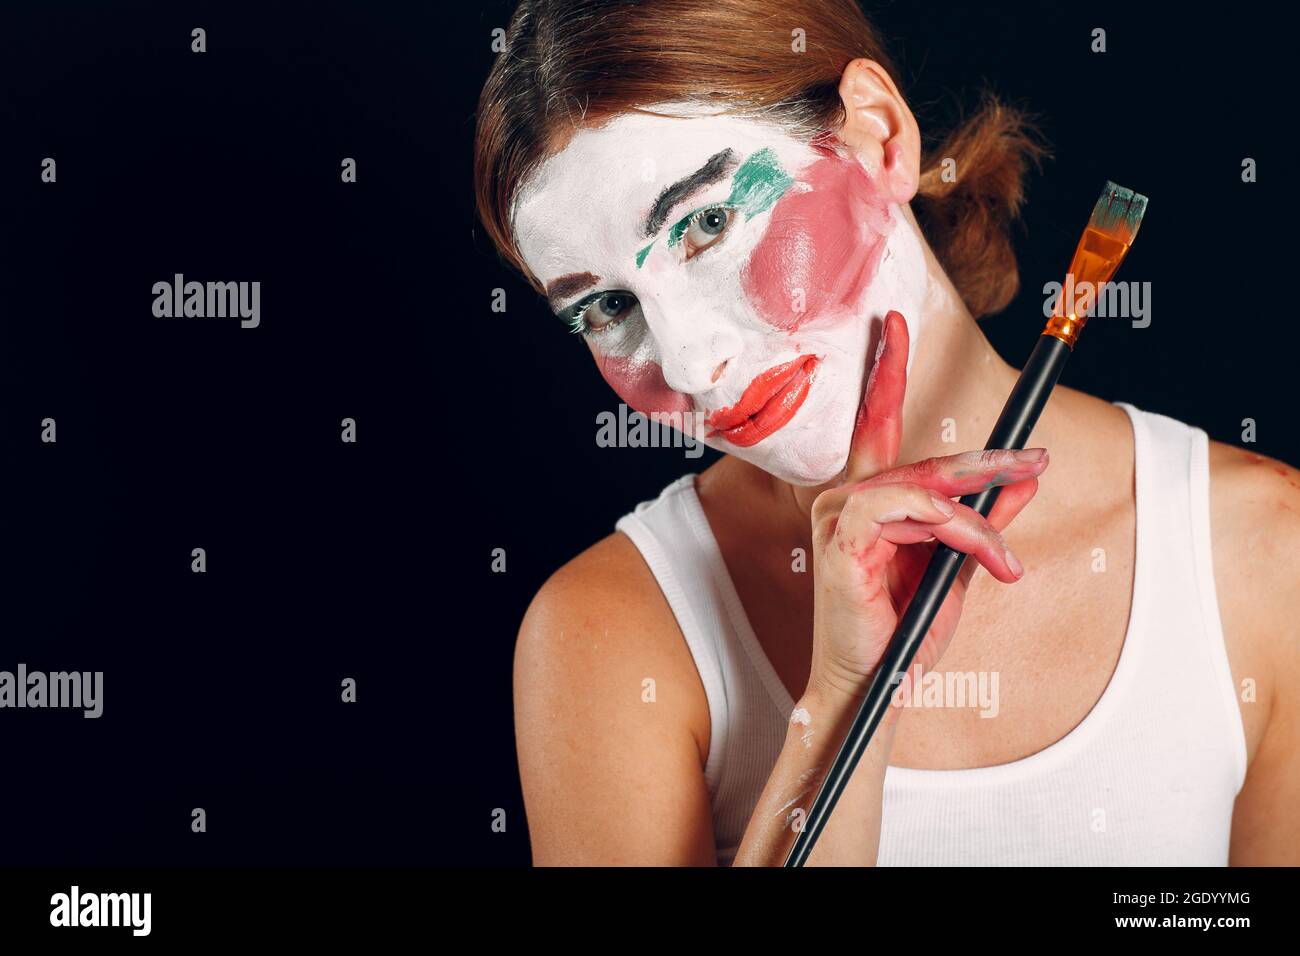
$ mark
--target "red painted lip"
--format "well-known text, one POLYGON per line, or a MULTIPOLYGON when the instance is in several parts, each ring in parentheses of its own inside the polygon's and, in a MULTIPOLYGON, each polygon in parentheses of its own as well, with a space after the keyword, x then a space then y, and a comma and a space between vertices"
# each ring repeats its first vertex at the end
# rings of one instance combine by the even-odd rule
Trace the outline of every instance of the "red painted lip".
POLYGON ((746 388, 736 405, 714 411, 704 422, 713 429, 707 437, 721 437, 737 447, 752 446, 786 425, 798 410, 807 396, 819 359, 814 356, 804 356, 761 372, 746 388))

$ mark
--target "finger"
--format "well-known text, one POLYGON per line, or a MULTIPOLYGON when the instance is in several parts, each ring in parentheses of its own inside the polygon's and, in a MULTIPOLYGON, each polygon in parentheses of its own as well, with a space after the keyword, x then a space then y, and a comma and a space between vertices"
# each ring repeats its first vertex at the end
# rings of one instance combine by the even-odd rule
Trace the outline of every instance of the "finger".
MULTIPOLYGON (((909 519, 882 526, 882 536, 894 544, 918 544, 936 540, 933 530, 927 523, 909 519)), ((895 560, 895 563, 901 562, 903 551, 895 560)))
POLYGON ((874 545, 880 536, 882 527, 913 520, 928 528, 950 520, 957 511, 957 505, 940 495, 916 485, 892 484, 868 487, 849 495, 837 518, 831 548, 853 556, 859 556, 874 545))
POLYGON ((845 481, 857 481, 892 467, 897 459, 901 439, 903 398, 905 394, 909 340, 907 325, 902 315, 895 310, 886 315, 880 341, 868 379, 854 428, 849 455, 844 474, 845 481))
MULTIPOLYGON (((999 532, 1003 531, 1035 495, 1038 487, 1037 479, 1031 478, 1007 486, 1003 488, 987 519, 990 525, 999 532)), ((972 562, 967 562, 963 567, 959 578, 963 584, 968 584, 978 565, 972 562)))
POLYGON ((956 512, 956 505, 940 495, 914 485, 891 485, 869 488, 851 496, 829 523, 829 539, 818 547, 826 568, 837 576, 842 575, 865 588, 861 596, 868 601, 874 600, 886 583, 888 565, 898 552, 896 543, 881 540, 881 530, 912 518, 922 521, 927 528, 947 520, 956 512))
MULTIPOLYGON (((996 579, 1005 583, 1013 583, 1023 575, 1023 569, 1019 561, 1006 545, 1001 535, 987 520, 972 509, 958 503, 954 517, 942 524, 929 524, 930 531, 938 541, 957 551, 970 555, 996 579)), ((890 540, 891 527, 887 527, 882 533, 886 540, 890 540)))
POLYGON ((1018 450, 1001 449, 969 452, 938 458, 931 458, 888 470, 858 483, 878 484, 899 481, 919 484, 950 497, 956 497, 1018 482, 1041 474, 1051 462, 1045 448, 1018 450))
POLYGON ((1003 531, 1023 509, 1035 495, 1038 488, 1038 481, 1034 478, 1028 478, 1008 485, 1003 488, 988 517, 989 523, 999 531, 1003 531))

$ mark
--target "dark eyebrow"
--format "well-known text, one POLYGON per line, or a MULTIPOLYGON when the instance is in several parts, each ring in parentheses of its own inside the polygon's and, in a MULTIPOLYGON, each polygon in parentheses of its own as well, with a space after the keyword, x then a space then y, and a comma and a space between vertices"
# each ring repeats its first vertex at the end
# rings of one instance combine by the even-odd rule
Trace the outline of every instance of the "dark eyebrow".
POLYGON ((698 170, 664 189, 653 204, 643 224, 643 232, 646 237, 653 237, 662 227, 667 216, 674 206, 703 187, 721 180, 738 162, 733 150, 729 148, 715 154, 698 170))
POLYGON ((546 296, 553 306, 572 295, 598 283, 600 278, 588 272, 562 275, 546 285, 546 296))

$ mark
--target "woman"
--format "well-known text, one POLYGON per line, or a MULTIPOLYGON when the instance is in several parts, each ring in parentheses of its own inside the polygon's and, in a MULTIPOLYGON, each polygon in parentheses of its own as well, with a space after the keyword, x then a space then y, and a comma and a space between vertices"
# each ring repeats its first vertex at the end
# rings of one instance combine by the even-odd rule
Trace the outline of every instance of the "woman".
POLYGON ((975 319, 1005 307, 1018 285, 1007 230, 1021 199, 1021 173, 1036 149, 1016 113, 990 102, 930 157, 878 40, 853 0, 669 0, 639 4, 524 0, 482 94, 475 152, 480 216, 504 257, 531 279, 563 322, 582 334, 602 374, 630 407, 670 420, 727 456, 622 518, 616 531, 556 572, 534 599, 520 631, 515 674, 517 747, 537 864, 780 864, 936 540, 973 555, 809 861, 824 864, 1272 864, 1300 862, 1299 707, 1284 693, 1300 676, 1291 622, 1300 609, 1290 560, 1300 542, 1300 478, 1281 464, 1210 442, 1198 428, 1058 388, 1025 453, 952 453, 981 444, 1017 376, 986 342, 975 319), (988 522, 951 500, 991 482, 1004 489, 988 522))

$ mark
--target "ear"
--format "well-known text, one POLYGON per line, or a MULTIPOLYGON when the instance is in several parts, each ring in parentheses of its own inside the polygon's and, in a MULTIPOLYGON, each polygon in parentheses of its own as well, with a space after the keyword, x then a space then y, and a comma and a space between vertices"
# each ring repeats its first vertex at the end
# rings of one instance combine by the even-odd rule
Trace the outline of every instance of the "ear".
POLYGON ((842 76, 839 91, 846 118, 836 136, 863 164, 895 203, 902 205, 910 201, 917 192, 920 169, 920 134, 916 121, 888 73, 876 61, 861 58, 850 61, 842 76))

